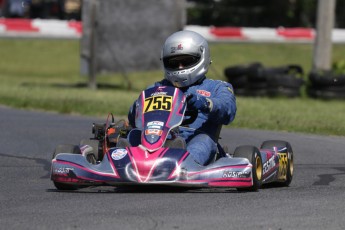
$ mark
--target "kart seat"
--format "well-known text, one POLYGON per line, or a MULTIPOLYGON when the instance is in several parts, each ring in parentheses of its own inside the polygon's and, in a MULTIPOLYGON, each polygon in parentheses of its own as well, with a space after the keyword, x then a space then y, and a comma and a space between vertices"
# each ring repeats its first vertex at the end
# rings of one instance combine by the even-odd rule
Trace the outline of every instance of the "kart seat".
POLYGON ((222 124, 220 124, 220 126, 219 124, 217 128, 216 126, 215 140, 215 141, 219 141, 217 140, 221 139, 220 135, 222 128, 222 124))

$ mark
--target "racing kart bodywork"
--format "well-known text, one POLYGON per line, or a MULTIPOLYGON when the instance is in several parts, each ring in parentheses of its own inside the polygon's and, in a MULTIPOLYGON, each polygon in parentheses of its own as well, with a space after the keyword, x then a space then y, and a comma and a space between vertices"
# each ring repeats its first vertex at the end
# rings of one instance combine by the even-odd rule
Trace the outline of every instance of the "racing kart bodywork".
POLYGON ((236 188, 240 190, 256 191, 263 184, 275 182, 281 185, 289 186, 293 176, 293 153, 290 144, 284 141, 266 141, 261 145, 260 149, 254 146, 240 146, 236 148, 233 154, 225 153, 222 147, 218 145, 218 152, 216 157, 205 166, 197 164, 186 149, 186 144, 183 139, 178 136, 179 127, 193 121, 193 115, 186 115, 186 98, 182 91, 174 87, 160 86, 148 89, 142 92, 137 101, 136 129, 118 128, 114 121, 99 125, 94 124, 93 130, 95 137, 90 140, 84 140, 78 145, 61 145, 57 147, 53 155, 51 170, 51 179, 59 190, 71 190, 91 186, 105 186, 154 185, 192 187, 223 187, 236 188), (116 137, 112 138, 111 131, 118 130, 116 137))

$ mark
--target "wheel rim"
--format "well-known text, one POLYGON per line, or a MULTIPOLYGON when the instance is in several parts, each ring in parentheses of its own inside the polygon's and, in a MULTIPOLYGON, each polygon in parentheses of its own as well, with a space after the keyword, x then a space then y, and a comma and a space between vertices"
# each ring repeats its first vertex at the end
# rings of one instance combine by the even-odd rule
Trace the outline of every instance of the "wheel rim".
POLYGON ((258 180, 260 181, 262 177, 262 167, 263 169, 262 164, 260 157, 257 156, 256 159, 256 175, 258 180))
POLYGON ((290 157, 289 162, 290 160, 289 165, 290 175, 293 176, 294 168, 293 158, 293 154, 289 153, 290 157))

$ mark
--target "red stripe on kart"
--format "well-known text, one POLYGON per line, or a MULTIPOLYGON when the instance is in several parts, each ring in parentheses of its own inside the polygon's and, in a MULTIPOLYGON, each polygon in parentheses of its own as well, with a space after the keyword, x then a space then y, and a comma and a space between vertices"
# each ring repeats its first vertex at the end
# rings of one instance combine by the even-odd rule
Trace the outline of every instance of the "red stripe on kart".
POLYGON ((181 183, 186 184, 204 184, 211 187, 249 187, 253 185, 252 180, 252 178, 218 178, 220 179, 212 180, 213 181, 207 180, 193 180, 181 181, 181 183))
POLYGON ((252 186, 252 182, 251 181, 249 182, 211 182, 207 185, 214 187, 248 187, 252 186))

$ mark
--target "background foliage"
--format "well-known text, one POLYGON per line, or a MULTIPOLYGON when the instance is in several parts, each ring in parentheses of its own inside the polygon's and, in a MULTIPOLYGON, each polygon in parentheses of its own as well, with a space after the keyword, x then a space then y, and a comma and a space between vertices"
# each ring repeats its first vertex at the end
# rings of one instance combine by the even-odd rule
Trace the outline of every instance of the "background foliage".
MULTIPOLYGON (((288 27, 310 27, 315 28, 316 24, 316 18, 317 0, 189 0, 189 6, 187 15, 187 24, 203 25, 207 26, 211 25, 218 26, 260 27, 277 27, 281 26, 288 27)), ((337 0, 336 11, 335 28, 345 28, 345 0, 337 0)))
MULTIPOLYGON (((0 104, 19 108, 52 111, 62 113, 98 116, 105 119, 108 113, 111 112, 118 117, 126 118, 129 107, 138 96, 140 91, 163 77, 162 71, 138 72, 129 73, 128 77, 133 84, 132 91, 128 89, 120 74, 100 76, 97 80, 99 85, 99 90, 90 90, 87 86, 87 78, 79 75, 79 59, 80 47, 78 41, 44 40, 0 40, 0 56, 4 57, 0 63, 0 104)), ((345 135, 345 125, 344 121, 345 107, 344 101, 333 100, 329 101, 319 100, 309 98, 305 96, 297 98, 237 97, 237 112, 236 119, 230 126, 235 127, 310 133, 329 135, 345 135)), ((210 45, 213 62, 207 77, 214 79, 226 80, 223 73, 225 67, 230 65, 243 64, 259 61, 266 66, 277 66, 295 63, 299 64, 308 72, 311 66, 312 44, 253 44, 215 43, 210 45)), ((345 45, 334 45, 333 60, 337 60, 345 55, 345 45)))

